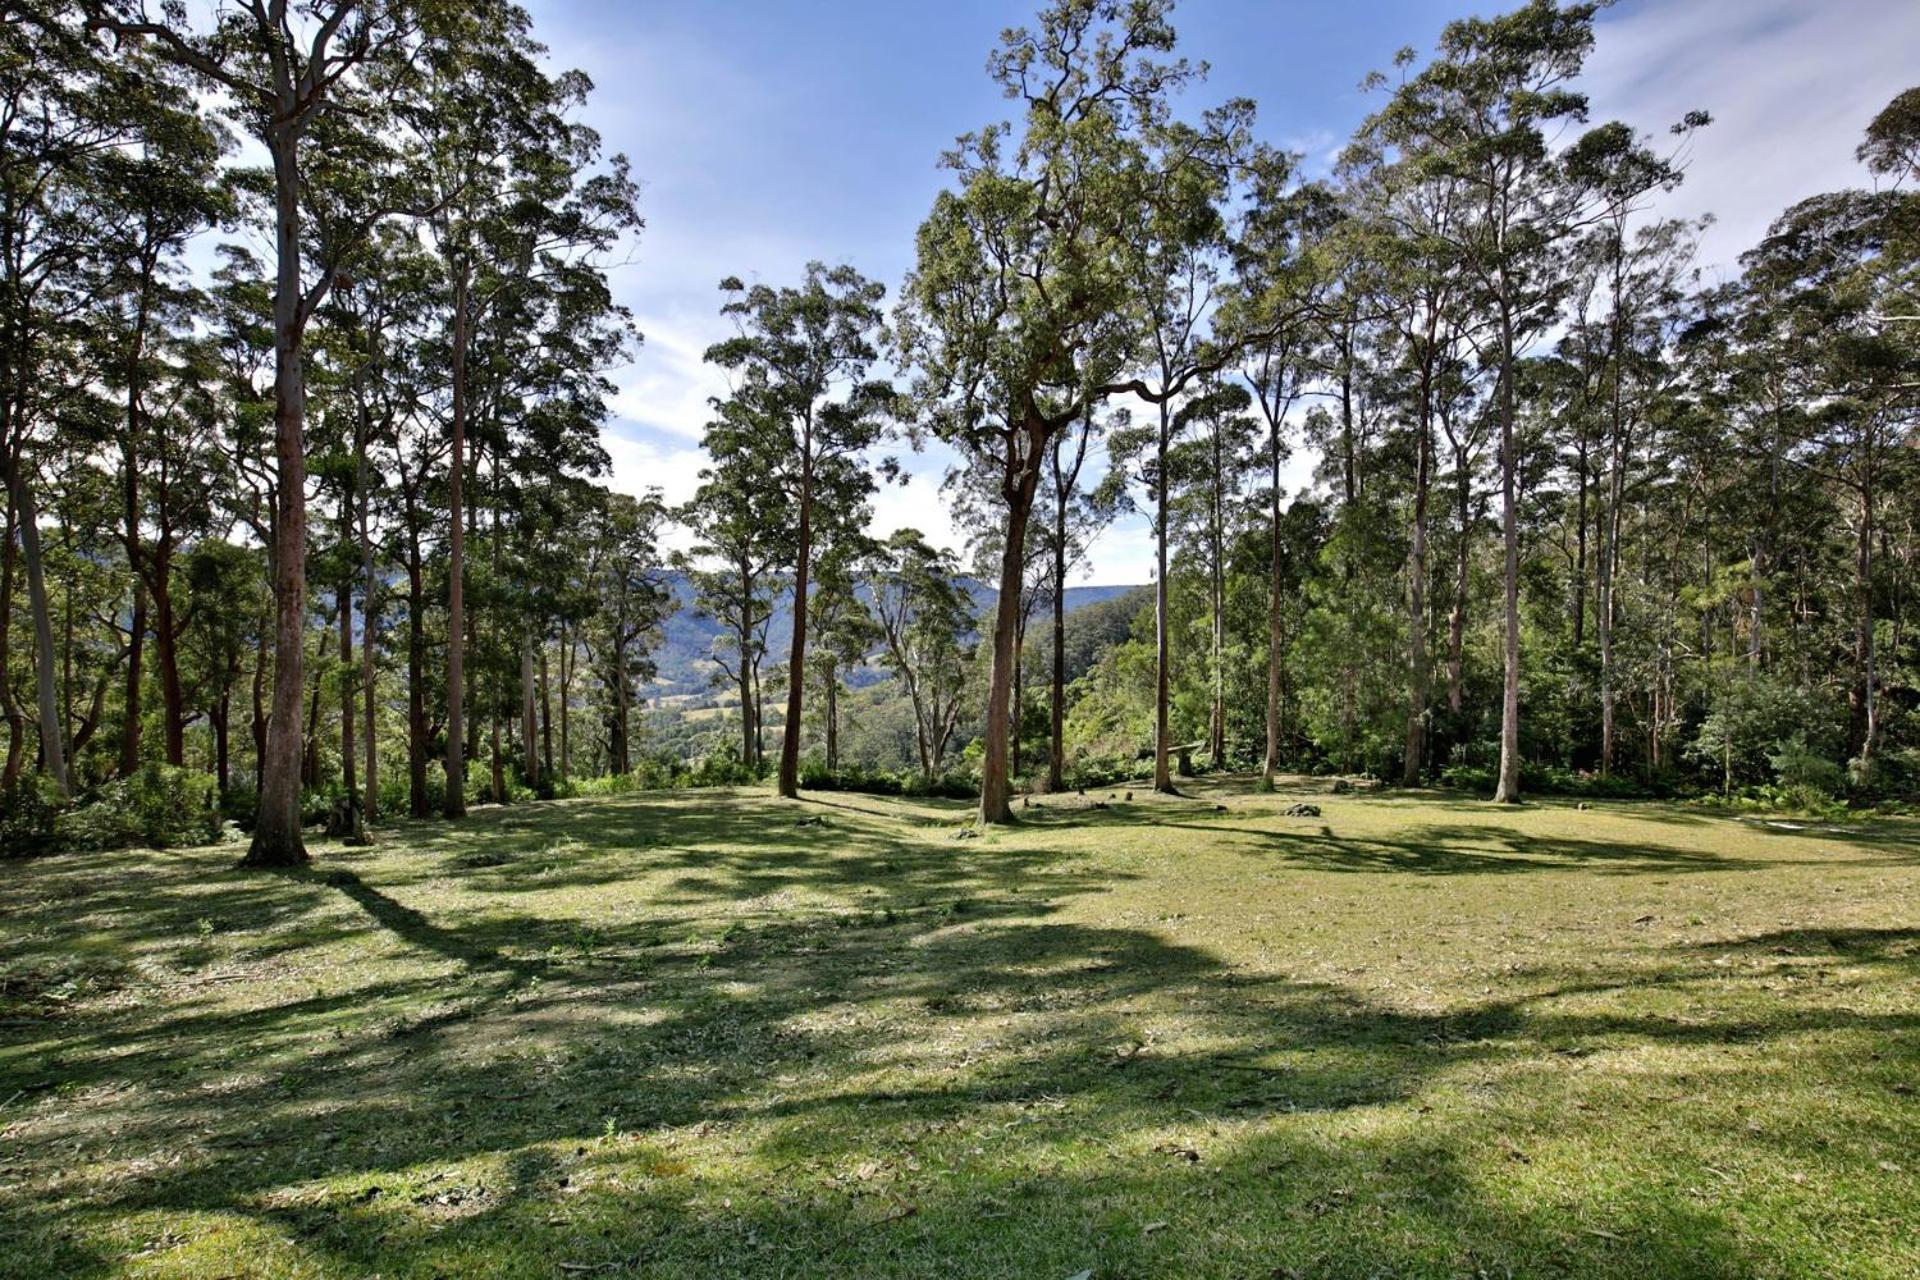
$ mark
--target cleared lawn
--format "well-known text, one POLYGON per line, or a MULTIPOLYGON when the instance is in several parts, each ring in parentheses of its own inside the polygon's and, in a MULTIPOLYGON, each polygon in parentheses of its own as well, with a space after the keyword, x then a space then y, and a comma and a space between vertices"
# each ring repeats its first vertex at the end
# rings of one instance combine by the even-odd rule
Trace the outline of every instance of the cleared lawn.
POLYGON ((1222 783, 1182 800, 1065 797, 1024 810, 1019 830, 956 840, 965 807, 832 796, 782 804, 759 792, 688 792, 482 811, 462 826, 398 826, 373 851, 320 847, 311 874, 236 873, 233 849, 68 857, 0 867, 0 1274, 8 1276, 746 1276, 1269 1277, 1334 1275, 1911 1276, 1920 1274, 1920 826, 1792 830, 1665 807, 1539 805, 1512 812, 1442 795, 1313 796, 1323 818, 1280 816, 1309 786, 1263 795, 1222 783))

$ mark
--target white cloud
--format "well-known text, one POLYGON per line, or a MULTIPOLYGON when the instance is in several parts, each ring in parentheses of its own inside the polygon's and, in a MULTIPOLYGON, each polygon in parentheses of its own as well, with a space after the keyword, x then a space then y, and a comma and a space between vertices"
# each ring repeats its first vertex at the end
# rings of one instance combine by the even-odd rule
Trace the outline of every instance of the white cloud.
MULTIPOLYGON (((609 488, 637 496, 657 487, 668 504, 679 504, 691 499, 700 482, 698 472, 708 464, 707 454, 698 444, 686 445, 645 437, 628 424, 617 422, 602 427, 601 442, 613 462, 609 488)), ((691 532, 677 524, 670 524, 664 536, 669 550, 688 550, 692 545, 691 532)))
POLYGON ((1659 214, 1692 218, 1711 212, 1717 220, 1703 240, 1698 262, 1711 273, 1728 276, 1779 213, 1805 196, 1866 183, 1852 155, 1866 124, 1895 94, 1920 80, 1912 55, 1920 46, 1920 4, 1905 0, 1635 0, 1603 13, 1585 79, 1595 120, 1619 118, 1664 142, 1666 129, 1690 109, 1706 109, 1716 121, 1694 138, 1685 184, 1656 207, 1659 214))
POLYGON ((645 339, 632 364, 611 374, 617 388, 612 405, 617 416, 688 441, 699 441, 710 415, 709 398, 726 395, 728 388, 724 371, 703 361, 705 348, 726 335, 720 316, 698 317, 682 311, 635 317, 645 339))
POLYGON ((966 562, 967 536, 954 519, 951 507, 941 487, 946 470, 956 460, 952 451, 937 443, 929 443, 925 451, 917 454, 898 449, 891 451, 911 478, 904 484, 880 482, 872 501, 873 516, 868 527, 869 535, 883 539, 904 528, 916 529, 933 546, 945 548, 966 562))

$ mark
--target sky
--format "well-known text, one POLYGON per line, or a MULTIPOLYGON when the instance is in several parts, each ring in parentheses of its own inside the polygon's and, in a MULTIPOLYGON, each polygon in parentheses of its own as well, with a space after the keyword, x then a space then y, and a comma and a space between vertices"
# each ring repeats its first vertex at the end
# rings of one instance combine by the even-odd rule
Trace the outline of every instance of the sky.
MULTIPOLYGON (((706 346, 729 333, 717 285, 726 275, 776 285, 796 283, 807 261, 846 262, 889 286, 889 303, 912 262, 913 233, 946 180, 937 159, 959 134, 1008 117, 1010 108, 983 69, 1002 28, 1031 22, 1036 0, 530 0, 536 34, 550 47, 553 68, 584 69, 597 85, 584 116, 640 178, 646 229, 612 282, 645 337, 631 363, 610 373, 619 390, 604 436, 617 489, 660 488, 670 502, 690 497, 705 461, 699 436, 725 377, 701 360, 706 346)), ((1581 87, 1591 96, 1593 122, 1617 118, 1656 136, 1692 108, 1709 110, 1715 122, 1693 140, 1685 184, 1651 211, 1661 216, 1714 216, 1697 261, 1708 278, 1727 276, 1776 215, 1801 197, 1867 182, 1852 154, 1870 117, 1920 77, 1920 0, 1624 0, 1603 12, 1581 87)), ((1183 56, 1210 64, 1209 77, 1181 103, 1188 118, 1226 97, 1254 98, 1264 140, 1304 153, 1309 171, 1322 170, 1379 98, 1359 86, 1405 45, 1427 54, 1449 18, 1497 11, 1496 0, 1185 0, 1173 13, 1183 56)), ((876 495, 873 531, 882 536, 906 525, 963 552, 938 486, 954 456, 935 444, 919 454, 896 448, 912 479, 876 495)), ((1103 585, 1150 581, 1153 551, 1143 518, 1115 523, 1093 546, 1080 580, 1103 585)), ((1312 458, 1296 457, 1285 480, 1295 490, 1311 485, 1312 458)))

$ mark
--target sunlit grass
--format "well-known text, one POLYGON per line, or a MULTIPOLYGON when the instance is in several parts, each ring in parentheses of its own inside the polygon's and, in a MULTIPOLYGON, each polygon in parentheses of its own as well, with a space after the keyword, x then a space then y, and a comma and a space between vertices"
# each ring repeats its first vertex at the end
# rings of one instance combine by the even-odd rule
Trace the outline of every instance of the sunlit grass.
POLYGON ((1315 795, 1321 819, 1281 817, 1307 784, 1265 795, 1225 782, 1180 801, 1109 793, 1035 800, 1017 830, 957 840, 965 806, 835 795, 782 804, 762 792, 684 792, 481 811, 463 826, 403 826, 370 851, 321 847, 312 873, 273 877, 232 871, 235 849, 78 856, 7 866, 0 974, 0 1274, 11 1276, 1132 1276, 1441 1275, 1908 1276, 1920 1267, 1920 839, 1913 823, 1791 831, 1658 806, 1496 808, 1442 795, 1315 795))

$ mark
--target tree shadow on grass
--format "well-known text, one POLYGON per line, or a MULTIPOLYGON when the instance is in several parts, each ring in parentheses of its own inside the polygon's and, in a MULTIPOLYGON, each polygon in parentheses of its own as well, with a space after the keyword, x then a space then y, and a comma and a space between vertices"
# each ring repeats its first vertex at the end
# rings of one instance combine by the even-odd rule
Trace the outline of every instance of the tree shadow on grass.
POLYGON ((1234 843, 1251 853, 1282 855, 1289 863, 1314 870, 1428 875, 1507 874, 1546 870, 1576 870, 1605 874, 1680 873, 1748 870, 1780 863, 1778 859, 1754 860, 1708 851, 1667 845, 1543 835, 1490 826, 1425 824, 1396 837, 1373 835, 1341 837, 1326 823, 1307 820, 1294 829, 1273 830, 1212 822, 1153 822, 1157 826, 1239 837, 1234 843))
MULTIPOLYGON (((1914 1029, 1915 1018, 1823 1007, 1757 1023, 1739 1011, 1687 1023, 1657 1012, 1560 1007, 1565 990, 1436 1010, 1394 1006, 1330 984, 1241 970, 1150 929, 1064 919, 1061 905, 1114 879, 1047 851, 904 836, 862 818, 798 829, 738 809, 639 804, 591 820, 633 842, 615 852, 548 850, 556 832, 544 815, 497 838, 556 865, 542 884, 594 887, 643 872, 669 887, 640 917, 583 926, 528 910, 480 917, 408 904, 472 839, 451 836, 427 876, 405 858, 248 882, 279 929, 312 928, 410 958, 404 975, 371 969, 330 994, 239 1009, 180 999, 80 1016, 42 1045, 38 1068, 58 1074, 63 1096, 12 1121, 14 1152, 0 1198, 17 1274, 114 1275, 127 1266, 116 1223, 225 1223, 268 1232, 306 1267, 335 1273, 555 1275, 562 1262, 608 1275, 1234 1275, 1519 1274, 1735 1276, 1783 1266, 1779 1255, 1755 1254, 1734 1208, 1699 1202, 1659 1178, 1593 1205, 1522 1198, 1500 1180, 1551 1144, 1527 1133, 1489 1169, 1483 1127, 1412 1106, 1467 1068, 1553 1072, 1563 1055, 1601 1045, 1741 1046, 1815 1029, 1880 1034, 1914 1029), (755 905, 790 889, 803 903, 755 905)), ((1585 973, 1596 992, 1725 979, 1715 958, 1736 947, 1908 965, 1912 931, 1784 931, 1677 949, 1656 967, 1585 973)), ((192 859, 140 893, 92 876, 60 897, 156 948, 205 906, 192 859)), ((1293 848, 1302 837, 1203 822, 1194 828, 1293 848)), ((58 942, 33 931, 8 944, 26 955, 58 942)), ((1543 856, 1587 866, 1578 847, 1543 856)))

